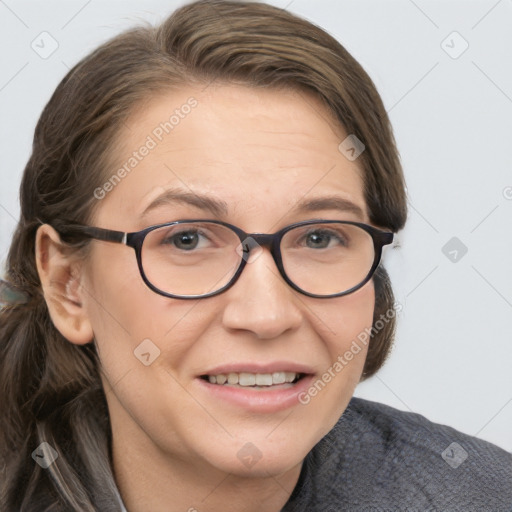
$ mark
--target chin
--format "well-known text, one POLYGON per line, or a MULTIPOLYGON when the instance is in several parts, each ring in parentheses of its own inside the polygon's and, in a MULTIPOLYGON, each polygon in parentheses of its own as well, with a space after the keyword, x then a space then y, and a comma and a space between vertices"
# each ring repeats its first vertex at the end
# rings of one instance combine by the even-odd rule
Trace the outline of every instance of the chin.
POLYGON ((300 438, 296 433, 294 444, 280 445, 269 440, 258 442, 242 441, 238 440, 233 447, 220 453, 211 453, 208 458, 210 463, 223 472, 242 477, 259 478, 276 477, 285 473, 300 464, 312 447, 299 444, 300 438))
POLYGON ((281 458, 277 457, 273 457, 269 459, 264 456, 261 459, 248 463, 231 464, 223 470, 239 477, 260 479, 265 478, 277 478, 296 467, 302 463, 303 457, 285 457, 281 458))

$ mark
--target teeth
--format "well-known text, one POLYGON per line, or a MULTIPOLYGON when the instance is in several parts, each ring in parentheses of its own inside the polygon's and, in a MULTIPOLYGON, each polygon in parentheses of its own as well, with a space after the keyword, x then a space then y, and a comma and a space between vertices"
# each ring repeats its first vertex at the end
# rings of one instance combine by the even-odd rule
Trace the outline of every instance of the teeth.
POLYGON ((256 376, 255 374, 245 373, 240 373, 239 376, 239 380, 238 384, 242 386, 254 386, 256 383, 256 376))
POLYGON ((273 378, 271 374, 256 374, 255 379, 255 381, 256 385, 261 386, 269 386, 273 384, 273 378))
POLYGON ((272 374, 272 380, 274 384, 282 384, 286 382, 286 373, 284 372, 276 372, 272 374))
POLYGON ((216 383, 219 384, 223 384, 227 382, 228 378, 227 376, 223 374, 220 374, 216 376, 216 383))
POLYGON ((295 379, 296 375, 294 372, 285 372, 285 382, 291 383, 294 379, 295 379))
POLYGON ((291 383, 300 375, 294 372, 278 372, 262 374, 256 374, 246 372, 234 373, 214 375, 208 375, 208 381, 213 384, 226 384, 244 386, 269 386, 287 383, 291 383))

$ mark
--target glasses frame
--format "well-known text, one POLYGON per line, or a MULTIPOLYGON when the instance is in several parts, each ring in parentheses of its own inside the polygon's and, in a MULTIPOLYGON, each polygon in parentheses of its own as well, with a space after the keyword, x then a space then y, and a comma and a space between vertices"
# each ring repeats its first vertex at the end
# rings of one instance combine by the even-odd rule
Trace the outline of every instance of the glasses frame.
POLYGON ((252 238, 259 246, 268 248, 281 275, 287 284, 300 293, 313 298, 331 298, 344 296, 354 292, 364 286, 373 276, 381 260, 383 247, 392 243, 394 234, 360 222, 316 219, 293 223, 272 234, 256 233, 247 233, 236 226, 225 222, 209 219, 186 219, 151 226, 136 232, 125 232, 89 226, 70 224, 55 228, 63 238, 77 235, 92 239, 123 244, 134 249, 140 274, 144 282, 151 290, 160 295, 171 298, 190 300, 211 297, 223 293, 235 284, 245 267, 251 251, 256 247, 249 244, 246 240, 252 238), (206 223, 204 222, 220 225, 230 229, 237 235, 247 257, 241 257, 240 265, 229 282, 218 290, 206 294, 196 295, 176 295, 161 290, 151 283, 144 272, 142 261, 142 246, 147 235, 154 230, 165 227, 188 223, 206 223), (310 293, 300 288, 288 277, 284 268, 281 251, 281 241, 286 233, 296 228, 314 224, 341 224, 357 226, 365 231, 372 237, 374 250, 374 261, 366 277, 357 285, 343 292, 327 295, 322 295, 310 293))

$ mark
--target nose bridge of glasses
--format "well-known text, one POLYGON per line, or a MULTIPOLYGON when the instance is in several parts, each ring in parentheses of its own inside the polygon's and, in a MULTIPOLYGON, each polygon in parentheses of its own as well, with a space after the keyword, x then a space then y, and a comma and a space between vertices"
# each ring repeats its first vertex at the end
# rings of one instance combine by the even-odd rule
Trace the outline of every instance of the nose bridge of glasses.
POLYGON ((239 254, 246 260, 246 256, 251 258, 255 257, 265 248, 269 249, 269 251, 274 259, 276 260, 277 239, 278 235, 276 234, 255 233, 246 234, 245 238, 241 241, 239 254))
POLYGON ((253 234, 248 234, 246 240, 242 241, 242 243, 245 246, 249 240, 251 242, 249 245, 249 249, 254 249, 258 247, 258 246, 262 247, 266 247, 272 249, 273 243, 274 245, 275 235, 271 234, 257 233, 251 233, 253 234))

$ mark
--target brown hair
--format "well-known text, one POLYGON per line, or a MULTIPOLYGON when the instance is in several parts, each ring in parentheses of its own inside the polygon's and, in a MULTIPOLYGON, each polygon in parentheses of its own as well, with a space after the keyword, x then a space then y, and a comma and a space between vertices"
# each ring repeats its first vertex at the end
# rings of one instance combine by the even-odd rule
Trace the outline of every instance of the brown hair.
MULTIPOLYGON (((0 311, 0 389, 4 390, 0 418, 0 453, 4 468, 0 492, 0 509, 9 512, 119 510, 110 460, 110 426, 107 406, 100 379, 99 362, 93 342, 84 346, 70 344, 53 326, 42 292, 35 262, 35 232, 42 221, 57 227, 62 222, 88 223, 98 203, 93 190, 104 182, 119 127, 143 100, 161 91, 189 84, 207 84, 214 80, 244 84, 250 87, 292 88, 311 92, 324 103, 348 134, 354 134, 367 146, 360 159, 363 170, 365 195, 372 224, 398 232, 406 221, 406 201, 402 171, 387 113, 371 79, 344 47, 321 29, 281 9, 261 3, 215 0, 194 2, 177 10, 159 27, 135 28, 110 40, 81 61, 64 77, 43 111, 35 131, 33 151, 25 169, 21 186, 21 215, 7 259, 6 280, 27 296, 29 301, 9 305, 0 311), (44 440, 60 455, 46 471, 32 461, 31 452, 44 440)), ((366 379, 381 367, 391 346, 395 326, 394 317, 383 328, 373 333, 363 374, 366 379)), ((382 265, 374 278, 376 297, 374 321, 393 308, 393 294, 387 274, 382 265)))

